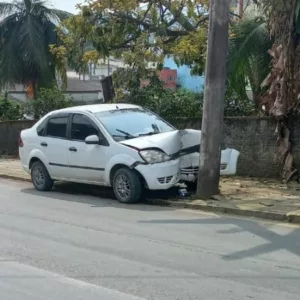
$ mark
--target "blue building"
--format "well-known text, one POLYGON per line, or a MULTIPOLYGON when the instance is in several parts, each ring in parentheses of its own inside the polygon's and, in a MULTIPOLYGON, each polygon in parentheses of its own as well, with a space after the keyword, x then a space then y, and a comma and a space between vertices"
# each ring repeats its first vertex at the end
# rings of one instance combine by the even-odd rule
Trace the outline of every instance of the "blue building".
POLYGON ((178 83, 182 85, 182 89, 183 88, 196 92, 200 92, 203 91, 204 85, 204 76, 192 76, 190 73, 191 69, 187 66, 182 66, 178 67, 173 58, 166 58, 164 63, 164 67, 177 70, 178 82, 178 83))

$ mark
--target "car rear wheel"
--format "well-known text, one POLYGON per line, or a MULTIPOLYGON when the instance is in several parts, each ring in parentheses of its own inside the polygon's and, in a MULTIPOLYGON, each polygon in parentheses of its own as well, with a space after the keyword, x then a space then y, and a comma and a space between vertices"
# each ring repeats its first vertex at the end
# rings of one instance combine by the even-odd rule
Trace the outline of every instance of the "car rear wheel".
POLYGON ((118 170, 117 170, 113 177, 113 182, 112 184, 115 197, 122 203, 136 203, 141 199, 143 187, 140 178, 136 172, 132 170, 126 168, 122 168, 118 170))
POLYGON ((37 191, 48 191, 52 189, 54 183, 49 174, 46 168, 42 162, 40 161, 35 161, 32 166, 31 169, 31 176, 32 182, 37 191))

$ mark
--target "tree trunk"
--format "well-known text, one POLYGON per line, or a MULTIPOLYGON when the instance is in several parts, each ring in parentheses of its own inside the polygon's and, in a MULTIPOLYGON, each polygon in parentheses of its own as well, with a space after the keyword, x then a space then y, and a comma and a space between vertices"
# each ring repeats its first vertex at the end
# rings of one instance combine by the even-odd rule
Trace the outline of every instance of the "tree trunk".
POLYGON ((252 100, 254 104, 255 109, 258 113, 261 109, 260 105, 261 101, 261 97, 260 93, 254 90, 252 90, 252 95, 253 99, 252 100))
POLYGON ((33 100, 36 100, 37 96, 37 85, 35 81, 32 81, 33 96, 33 100))
POLYGON ((225 92, 226 70, 226 63, 228 44, 229 3, 229 0, 217 1, 219 0, 211 0, 210 5, 210 16, 209 29, 208 46, 206 70, 204 101, 202 124, 201 146, 200 157, 199 172, 198 177, 199 179, 197 191, 199 197, 203 199, 207 199, 214 195, 219 193, 220 166, 221 148, 221 144, 223 136, 223 125, 224 103, 225 92))
MULTIPOLYGON (((32 97, 31 101, 35 101, 37 98, 37 84, 35 80, 33 80, 31 84, 32 84, 33 97, 32 97)), ((34 111, 34 120, 38 120, 39 117, 36 111, 34 111)))
POLYGON ((240 18, 242 18, 244 13, 244 0, 239 0, 239 11, 238 11, 240 18))

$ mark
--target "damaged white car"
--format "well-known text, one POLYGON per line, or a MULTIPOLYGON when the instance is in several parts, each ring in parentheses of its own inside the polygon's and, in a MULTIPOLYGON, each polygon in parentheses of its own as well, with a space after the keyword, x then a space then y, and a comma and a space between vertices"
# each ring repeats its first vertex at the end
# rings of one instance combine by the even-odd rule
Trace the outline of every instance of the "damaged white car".
MULTIPOLYGON (((44 191, 52 189, 54 181, 66 181, 107 186, 112 186, 116 198, 123 203, 134 203, 140 199, 144 188, 155 190, 169 189, 181 180, 191 184, 197 180, 201 132, 197 130, 178 130, 157 115, 148 110, 138 106, 126 104, 101 104, 67 108, 51 112, 41 119, 32 128, 21 131, 19 142, 19 153, 23 168, 31 175, 33 184, 37 190, 44 191)), ((222 150, 221 169, 221 174, 226 175, 235 174, 239 152, 233 149, 222 150)))

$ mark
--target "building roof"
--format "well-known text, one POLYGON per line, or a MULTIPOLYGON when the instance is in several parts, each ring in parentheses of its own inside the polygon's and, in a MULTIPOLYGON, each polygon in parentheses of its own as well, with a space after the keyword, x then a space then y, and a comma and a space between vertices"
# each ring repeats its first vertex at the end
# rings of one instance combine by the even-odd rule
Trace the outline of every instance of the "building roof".
POLYGON ((102 86, 100 81, 98 80, 85 80, 87 81, 76 79, 68 78, 68 82, 66 91, 71 92, 98 92, 102 91, 102 86))
MULTIPOLYGON (((65 91, 68 92, 79 92, 101 92, 102 90, 102 86, 100 81, 93 80, 89 80, 85 81, 73 78, 68 78, 68 80, 67 87, 65 91)), ((21 92, 25 92, 26 90, 26 86, 19 84, 15 84, 17 85, 8 88, 8 92, 12 93, 15 92, 19 93, 21 92)))

